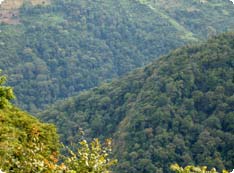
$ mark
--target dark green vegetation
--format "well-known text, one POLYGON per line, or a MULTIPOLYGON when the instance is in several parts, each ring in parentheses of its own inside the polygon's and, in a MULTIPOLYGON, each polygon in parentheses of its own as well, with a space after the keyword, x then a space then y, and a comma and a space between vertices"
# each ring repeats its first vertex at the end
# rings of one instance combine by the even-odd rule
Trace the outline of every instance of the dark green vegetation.
POLYGON ((151 2, 139 0, 101 0, 97 1, 91 0, 53 0, 50 6, 39 6, 33 7, 28 4, 24 5, 20 11, 19 17, 21 24, 15 25, 0 24, 0 67, 9 77, 9 84, 15 88, 17 99, 16 103, 22 108, 35 112, 40 108, 59 99, 74 95, 80 91, 86 89, 96 86, 102 81, 106 81, 126 73, 151 61, 157 57, 179 46, 192 41, 199 41, 218 32, 227 31, 234 26, 234 14, 233 7, 229 1, 218 1, 203 3, 196 1, 177 0, 175 8, 172 6, 170 1, 157 1, 156 5, 151 2))
POLYGON ((79 130, 83 129, 87 135, 91 138, 95 136, 100 138, 113 137, 115 154, 119 161, 116 172, 127 173, 155 173, 168 172, 170 163, 176 163, 184 166, 189 164, 200 165, 206 165, 210 168, 215 167, 219 169, 232 169, 234 164, 234 128, 233 124, 234 120, 234 33, 228 33, 211 39, 206 43, 196 46, 188 46, 174 51, 142 69, 137 70, 120 79, 85 92, 75 97, 59 102, 43 113, 39 115, 45 121, 55 123, 59 128, 59 133, 62 134, 62 138, 65 143, 74 142, 79 138, 79 130))

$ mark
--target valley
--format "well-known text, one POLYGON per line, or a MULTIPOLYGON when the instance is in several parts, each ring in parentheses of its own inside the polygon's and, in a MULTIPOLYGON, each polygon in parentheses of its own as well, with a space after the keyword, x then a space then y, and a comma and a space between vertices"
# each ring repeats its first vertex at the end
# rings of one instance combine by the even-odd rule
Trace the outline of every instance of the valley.
MULTIPOLYGON (((44 1, 29 1, 31 2, 19 9, 15 7, 15 15, 10 20, 14 25, 2 23, 0 27, 1 32, 0 55, 0 67, 9 77, 9 84, 14 87, 18 99, 14 102, 20 107, 31 112, 37 112, 58 100, 77 94, 81 91, 95 87, 106 81, 110 81, 115 78, 122 76, 135 69, 143 66, 174 49, 186 44, 201 42, 207 38, 226 31, 231 31, 234 25, 233 18, 234 14, 231 2, 228 2, 196 3, 180 0, 174 8, 171 1, 158 1, 154 4, 153 1, 130 1, 126 0, 114 1, 84 1, 86 0, 72 1, 55 0, 46 5, 35 5, 44 1)), ((8 4, 8 9, 16 2, 20 5, 23 1, 13 1, 7 0, 1 5, 8 4)))
POLYGON ((230 172, 234 166, 234 53, 234 4, 228 0, 200 1, 196 0, 51 0, 5 0, 0 3, 0 163, 0 172, 9 173, 58 173, 62 172, 75 173, 208 173, 230 172))

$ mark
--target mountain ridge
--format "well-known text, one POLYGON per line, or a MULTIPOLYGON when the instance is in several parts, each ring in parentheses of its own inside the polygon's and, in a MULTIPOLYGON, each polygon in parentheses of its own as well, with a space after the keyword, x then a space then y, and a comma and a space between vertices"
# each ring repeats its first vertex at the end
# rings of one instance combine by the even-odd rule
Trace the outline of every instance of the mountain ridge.
POLYGON ((217 0, 203 4, 192 1, 177 0, 177 6, 172 6, 170 1, 152 1, 148 0, 143 2, 124 0, 116 1, 112 0, 108 1, 73 1, 53 0, 49 5, 45 6, 42 5, 34 6, 27 4, 18 10, 15 25, 1 24, 0 27, 1 32, 0 36, 1 40, 0 45, 0 67, 9 77, 9 85, 15 87, 16 94, 18 98, 15 103, 22 108, 31 112, 37 112, 44 108, 47 104, 51 104, 58 100, 77 94, 81 91, 95 87, 101 83, 123 75, 128 72, 149 63, 158 57, 169 52, 171 50, 194 41, 200 42, 206 38, 215 35, 220 32, 231 30, 234 26, 233 18, 234 14, 233 9, 227 2, 217 0), (156 9, 160 9, 160 13, 156 10, 149 9, 149 5, 156 9))
POLYGON ((182 165, 195 164, 216 167, 220 170, 225 168, 230 169, 233 164, 233 150, 234 132, 230 123, 233 116, 234 93, 233 88, 234 84, 233 82, 234 68, 233 59, 234 33, 229 33, 218 36, 200 45, 186 46, 180 49, 175 50, 168 55, 162 57, 144 68, 137 70, 122 78, 109 84, 104 84, 98 87, 62 102, 62 101, 49 108, 44 112, 38 115, 41 119, 47 122, 54 123, 60 128, 59 131, 65 143, 75 143, 81 128, 90 138, 97 137, 103 139, 107 137, 113 137, 115 154, 119 161, 116 172, 169 172, 168 166, 175 161, 182 165))

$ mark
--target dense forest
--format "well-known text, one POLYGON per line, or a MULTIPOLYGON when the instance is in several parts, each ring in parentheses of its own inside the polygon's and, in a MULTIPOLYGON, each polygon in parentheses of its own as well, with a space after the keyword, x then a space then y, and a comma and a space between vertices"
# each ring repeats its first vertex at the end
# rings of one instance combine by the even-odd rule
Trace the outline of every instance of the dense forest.
POLYGON ((183 0, 177 0, 175 6, 171 0, 158 1, 148 0, 101 0, 97 1, 91 0, 52 0, 49 4, 33 6, 29 3, 25 3, 20 10, 11 15, 13 19, 19 22, 14 25, 4 23, 0 23, 0 69, 9 76, 9 85, 14 86, 17 97, 16 104, 25 109, 35 112, 49 104, 66 97, 71 96, 83 90, 97 86, 101 82, 110 80, 134 69, 142 66, 173 49, 190 42, 197 42, 221 32, 231 30, 234 26, 234 15, 233 6, 230 1, 218 0, 201 2, 193 0, 189 1, 183 0))
POLYGON ((190 164, 202 165, 206 165, 210 168, 217 167, 219 171, 225 168, 231 170, 234 164, 234 125, 233 127, 234 116, 234 33, 227 33, 210 39, 205 43, 199 45, 187 46, 183 47, 172 52, 168 55, 160 58, 144 68, 139 69, 113 82, 104 84, 89 91, 83 92, 77 96, 68 99, 64 101, 60 101, 42 113, 38 115, 44 121, 56 124, 63 140, 65 144, 74 143, 80 138, 80 131, 84 131, 88 138, 98 137, 102 139, 109 137, 113 138, 114 142, 114 156, 118 158, 119 162, 115 171, 123 173, 155 173, 169 172, 169 165, 176 162, 183 166, 190 164))
POLYGON ((0 172, 9 173, 112 173, 215 173, 233 169, 234 163, 234 20, 234 5, 228 0, 64 0, 6 0, 0 4, 0 69, 2 69, 0 76, 0 172), (35 117, 22 110, 34 113, 35 117))

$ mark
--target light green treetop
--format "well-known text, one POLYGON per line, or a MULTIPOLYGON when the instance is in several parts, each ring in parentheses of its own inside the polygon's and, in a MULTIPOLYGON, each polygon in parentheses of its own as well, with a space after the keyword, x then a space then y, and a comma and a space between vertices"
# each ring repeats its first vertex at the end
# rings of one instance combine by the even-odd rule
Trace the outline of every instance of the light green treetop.
MULTIPOLYGON (((195 166, 189 165, 183 168, 184 167, 181 167, 177 164, 172 164, 170 167, 171 170, 177 173, 218 173, 215 168, 210 169, 212 170, 207 170, 207 166, 195 166)), ((230 173, 226 170, 223 170, 222 173, 230 173)))
MULTIPOLYGON (((7 78, 5 77, 7 76, 0 76, 0 108, 8 107, 12 105, 10 103, 9 101, 14 98, 15 98, 13 91, 14 90, 10 87, 6 86, 4 86, 4 82, 5 83, 7 78)), ((0 73, 1 75, 1 71, 0 69, 0 73)))

